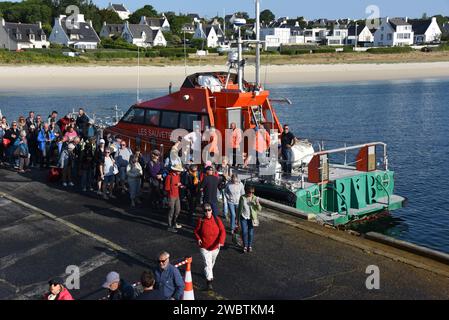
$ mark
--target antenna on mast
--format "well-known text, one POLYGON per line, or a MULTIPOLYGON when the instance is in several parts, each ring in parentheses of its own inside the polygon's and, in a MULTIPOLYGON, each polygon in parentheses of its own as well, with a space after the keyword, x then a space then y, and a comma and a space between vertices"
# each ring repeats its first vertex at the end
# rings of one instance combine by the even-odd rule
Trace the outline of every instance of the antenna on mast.
POLYGON ((256 0, 255 4, 256 4, 255 8, 256 22, 255 28, 256 36, 256 67, 255 74, 256 78, 255 80, 257 89, 261 87, 260 72, 260 0, 256 0))

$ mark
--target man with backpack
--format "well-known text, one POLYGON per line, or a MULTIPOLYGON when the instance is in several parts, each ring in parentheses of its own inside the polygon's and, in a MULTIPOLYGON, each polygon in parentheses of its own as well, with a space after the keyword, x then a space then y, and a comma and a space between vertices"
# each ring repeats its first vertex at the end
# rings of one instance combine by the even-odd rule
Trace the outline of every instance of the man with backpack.
POLYGON ((204 203, 204 217, 199 219, 196 227, 194 233, 196 239, 204 262, 205 267, 204 269, 207 282, 207 290, 213 290, 212 283, 214 278, 213 273, 213 268, 221 247, 224 246, 226 237, 226 232, 223 224, 220 218, 213 214, 212 206, 208 203, 204 203))

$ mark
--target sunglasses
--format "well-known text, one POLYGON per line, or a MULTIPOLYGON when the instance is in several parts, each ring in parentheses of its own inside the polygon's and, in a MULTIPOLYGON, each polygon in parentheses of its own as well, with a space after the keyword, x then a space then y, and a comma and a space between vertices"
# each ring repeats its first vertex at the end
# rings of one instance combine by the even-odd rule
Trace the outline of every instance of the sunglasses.
POLYGON ((158 260, 159 263, 165 263, 168 259, 168 258, 164 260, 158 260))
POLYGON ((205 209, 207 212, 211 212, 213 210, 211 208, 207 208, 205 209))

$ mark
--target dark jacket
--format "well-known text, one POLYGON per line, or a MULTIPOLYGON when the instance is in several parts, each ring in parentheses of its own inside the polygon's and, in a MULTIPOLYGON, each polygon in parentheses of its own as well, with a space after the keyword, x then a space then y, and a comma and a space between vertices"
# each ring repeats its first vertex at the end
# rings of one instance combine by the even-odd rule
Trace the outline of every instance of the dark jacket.
POLYGON ((130 300, 134 299, 135 296, 135 292, 133 287, 128 283, 125 280, 121 279, 119 284, 119 288, 117 290, 113 291, 109 290, 109 300, 130 300))
POLYGON ((160 290, 147 290, 149 291, 144 291, 137 296, 135 300, 166 300, 166 299, 163 294, 160 290))
POLYGON ((220 181, 220 180, 217 176, 213 175, 207 175, 209 176, 205 176, 201 184, 201 188, 202 188, 204 193, 204 197, 203 199, 204 203, 217 203, 218 201, 217 196, 218 188, 220 181))

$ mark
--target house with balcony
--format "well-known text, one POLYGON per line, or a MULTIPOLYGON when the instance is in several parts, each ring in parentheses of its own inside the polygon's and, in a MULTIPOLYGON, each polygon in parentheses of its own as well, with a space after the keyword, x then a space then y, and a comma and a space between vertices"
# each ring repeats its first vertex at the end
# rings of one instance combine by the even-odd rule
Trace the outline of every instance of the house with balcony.
POLYGON ((41 22, 34 24, 27 24, 6 22, 2 17, 0 23, 0 48, 11 50, 17 50, 37 48, 48 48, 50 44, 44 31, 43 31, 41 22))
POLYGON ((121 20, 127 20, 131 14, 131 12, 123 5, 125 4, 112 4, 110 1, 107 9, 113 11, 117 13, 121 20))
POLYGON ((145 24, 129 24, 129 22, 125 22, 122 37, 124 39, 129 43, 133 44, 137 46, 146 48, 151 47, 161 46, 165 47, 167 44, 166 40, 161 29, 157 30, 153 30, 149 25, 145 24))
POLYGON ((414 39, 414 33, 412 27, 407 18, 392 18, 386 17, 381 20, 381 23, 374 35, 374 46, 409 46, 413 45, 414 39))
POLYGON ((329 46, 339 46, 346 45, 347 41, 348 34, 348 30, 347 28, 335 26, 332 30, 330 30, 328 35, 326 37, 326 44, 329 46))
POLYGON ((441 39, 442 35, 442 31, 438 24, 438 23, 435 17, 430 18, 432 19, 421 20, 423 19, 417 20, 410 20, 411 25, 414 32, 414 44, 420 45, 422 44, 439 43, 441 39))
POLYGON ((326 38, 329 32, 330 31, 326 28, 320 27, 315 27, 311 28, 308 28, 304 30, 304 43, 307 44, 311 44, 318 45, 327 43, 327 42, 326 38))

